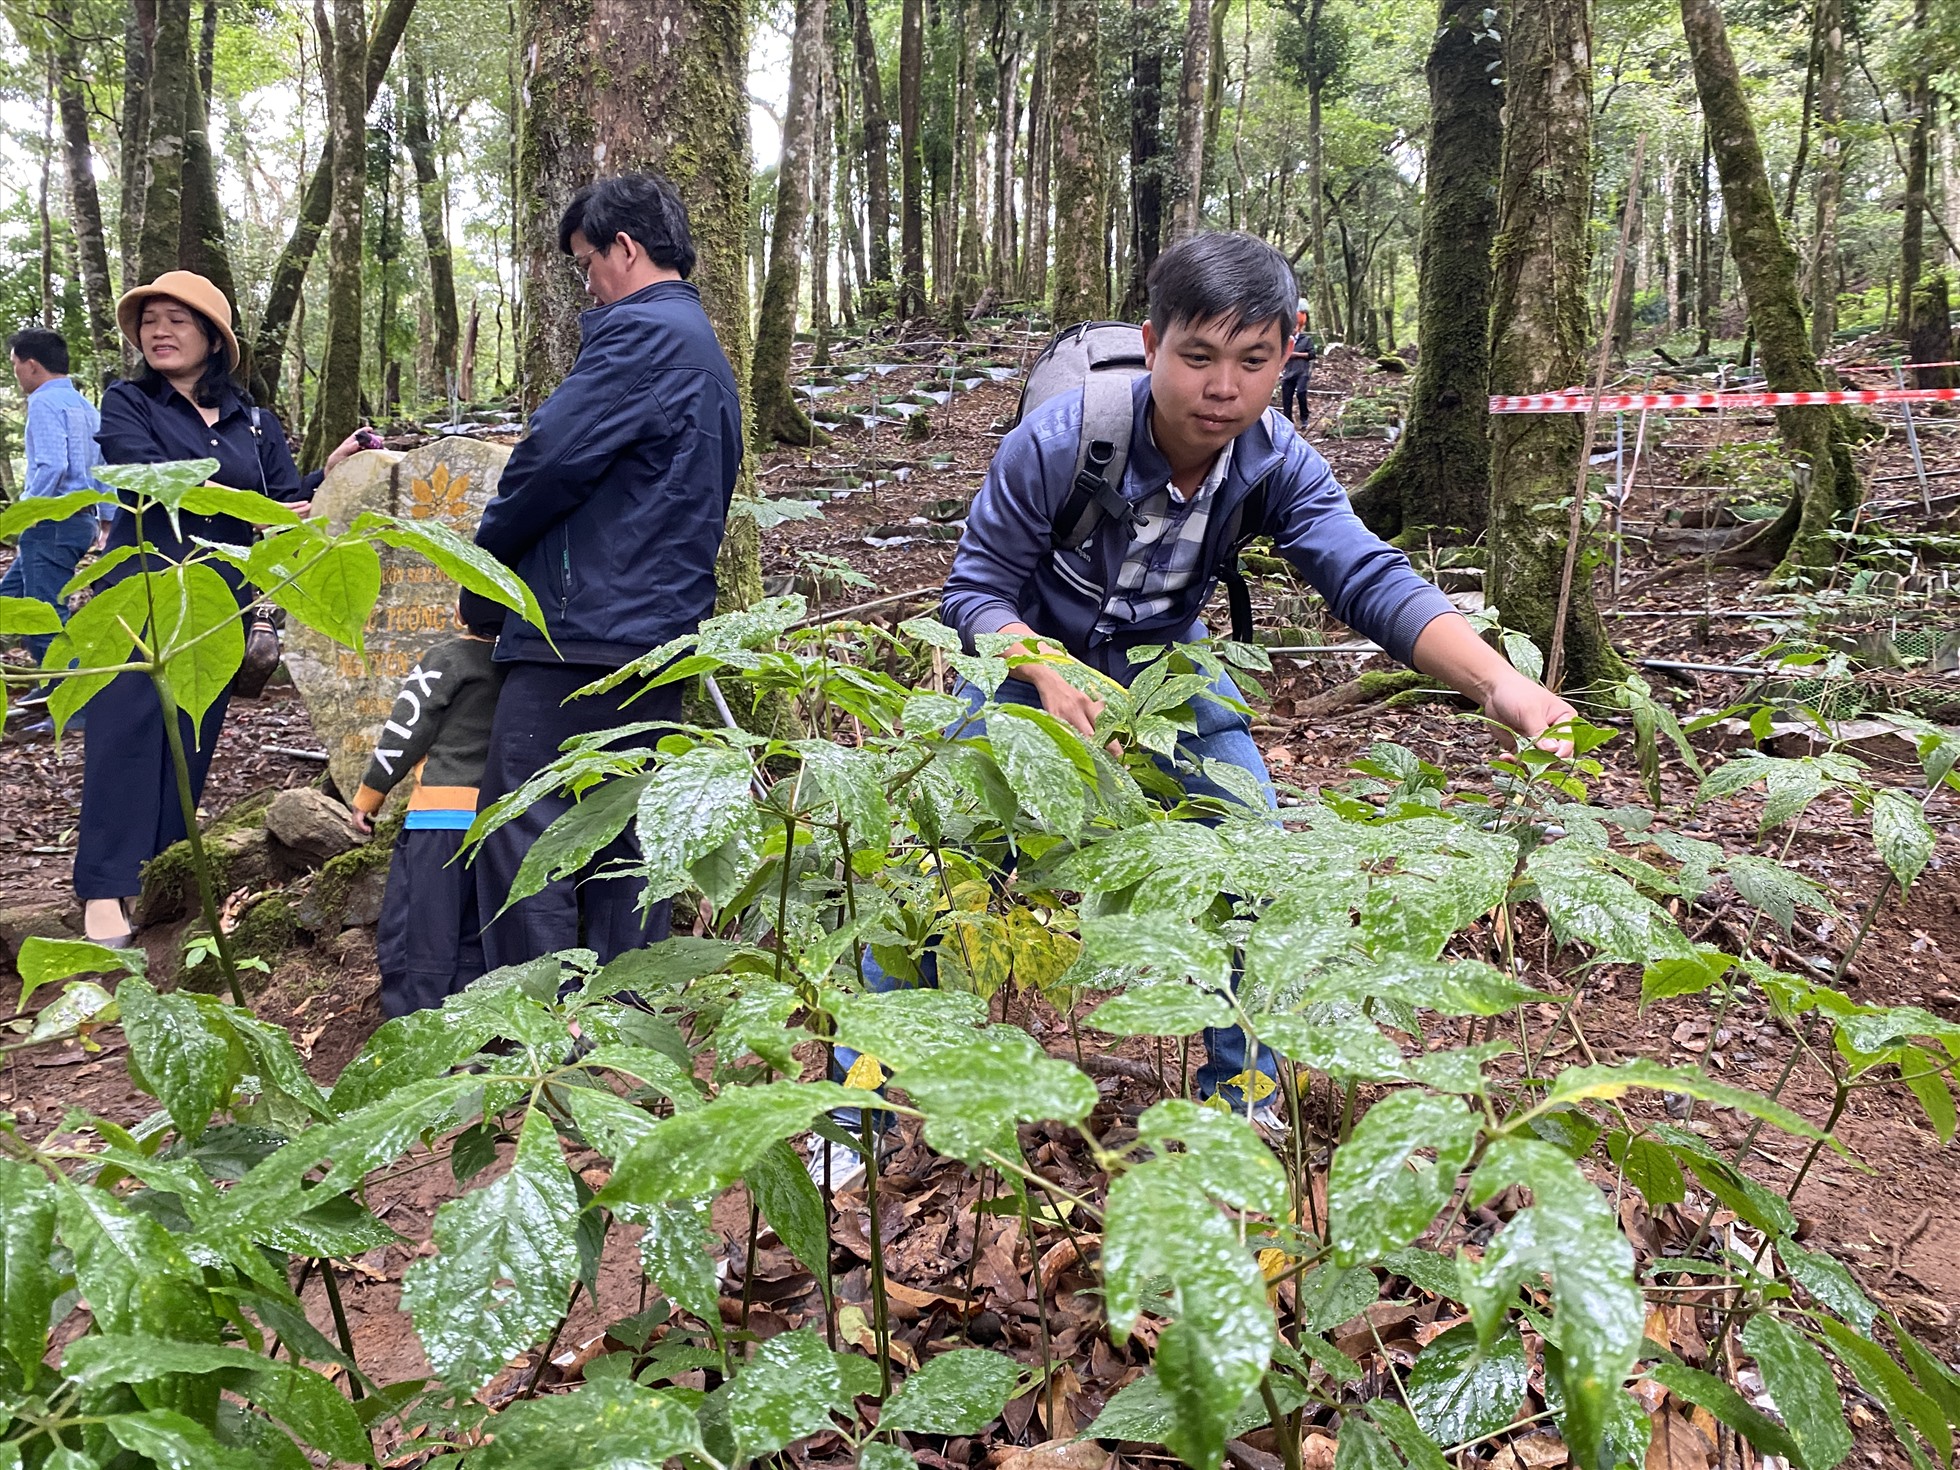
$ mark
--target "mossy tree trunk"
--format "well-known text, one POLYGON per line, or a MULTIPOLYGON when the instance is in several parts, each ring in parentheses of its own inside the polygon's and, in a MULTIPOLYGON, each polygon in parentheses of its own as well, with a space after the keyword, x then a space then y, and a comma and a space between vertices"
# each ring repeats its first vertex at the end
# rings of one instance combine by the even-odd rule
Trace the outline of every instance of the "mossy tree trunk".
POLYGON ((1048 89, 1052 66, 1052 38, 1045 34, 1039 41, 1031 77, 1028 109, 1027 210, 1026 246, 1022 274, 1023 289, 1031 299, 1039 303, 1047 297, 1050 230, 1053 120, 1048 102, 1048 89))
POLYGON ((332 202, 328 225, 327 329, 316 408, 305 438, 301 461, 307 469, 320 467, 329 451, 351 433, 361 420, 361 357, 364 215, 367 182, 366 91, 367 39, 363 0, 332 0, 333 59, 328 75, 334 155, 332 171, 332 202))
MULTIPOLYGON (((277 403, 288 337, 300 306, 305 277, 332 210, 334 179, 333 143, 329 137, 301 196, 293 227, 275 265, 251 353, 255 368, 255 390, 263 401, 277 403)), ((379 14, 366 53, 363 112, 373 104, 414 8, 415 0, 387 0, 379 14)))
MULTIPOLYGON (((751 157, 745 84, 749 48, 745 6, 726 0, 527 0, 519 10, 520 53, 526 60, 518 169, 522 249, 528 297, 521 366, 527 404, 534 405, 568 372, 578 352, 578 312, 589 304, 557 241, 557 220, 573 192, 598 174, 657 169, 673 182, 686 205, 699 258, 692 278, 743 393, 750 381, 751 329, 745 250, 751 157)), ((731 514, 716 571, 722 610, 746 607, 761 597, 759 534, 753 515, 731 514)), ((734 494, 738 502, 754 494, 753 461, 746 460, 734 494)))
POLYGON ((921 114, 924 59, 923 0, 902 0, 899 57, 901 271, 896 314, 902 322, 926 311, 925 256, 923 200, 923 139, 921 114))
MULTIPOLYGON (((1769 391, 1815 391, 1824 387, 1798 295, 1797 257, 1783 233, 1757 138, 1717 0, 1681 0, 1681 12, 1710 145, 1721 180, 1730 251, 1736 262, 1769 391)), ((1825 408, 1776 410, 1780 440, 1795 466, 1798 487, 1784 513, 1750 548, 1761 558, 1784 558, 1776 578, 1784 581, 1802 569, 1828 565, 1835 552, 1825 534, 1839 513, 1857 504, 1859 485, 1836 410, 1825 408)))
POLYGON ((1161 0, 1131 0, 1130 73, 1130 266, 1119 313, 1126 319, 1140 319, 1146 304, 1146 281, 1162 242, 1166 171, 1162 158, 1163 64, 1167 40, 1161 0))
POLYGON ((1054 121, 1053 184, 1054 208, 1053 318, 1058 327, 1103 317, 1109 308, 1105 230, 1106 188, 1100 90, 1100 37, 1096 0, 1054 0, 1052 53, 1049 103, 1054 121))
MULTIPOLYGON (((238 298, 227 244, 224 207, 218 195, 215 163, 209 140, 209 117, 219 15, 217 0, 205 0, 202 13, 195 74, 186 94, 179 266, 207 276, 232 302, 238 298)), ((249 361, 241 367, 242 376, 250 378, 249 361)))
POLYGON ((869 239, 867 268, 872 285, 892 282, 892 261, 890 239, 892 206, 889 167, 889 122, 885 107, 881 76, 869 15, 870 0, 847 0, 850 11, 862 120, 866 227, 869 239))
POLYGON ((141 267, 140 253, 150 110, 150 73, 157 28, 156 0, 130 0, 125 26, 123 52, 123 95, 120 119, 119 180, 119 261, 123 291, 135 287, 141 267))
POLYGON ((795 401, 790 376, 790 360, 802 281, 802 260, 808 246, 814 157, 828 6, 825 0, 796 0, 788 92, 783 121, 783 150, 776 177, 776 196, 768 269, 762 294, 754 352, 752 384, 752 441, 759 447, 778 442, 805 446, 828 442, 795 401))
POLYGON ((135 273, 140 284, 179 266, 187 106, 194 83, 190 31, 190 0, 159 0, 148 84, 149 112, 144 167, 142 222, 135 273))
POLYGON ((1004 5, 997 10, 992 48, 996 77, 994 175, 991 257, 987 282, 999 301, 1014 294, 1019 226, 1015 207, 1013 162, 1019 133, 1019 76, 1026 34, 1014 24, 1010 8, 1004 5))
POLYGON ((957 214, 953 225, 951 287, 947 300, 947 337, 964 337, 968 312, 981 293, 985 267, 983 242, 979 223, 978 96, 976 77, 978 58, 978 7, 969 0, 952 0, 956 61, 953 95, 952 205, 957 214))
POLYGON ((1189 0, 1180 66, 1180 84, 1178 97, 1176 151, 1173 173, 1173 205, 1167 243, 1173 243, 1201 229, 1203 168, 1205 152, 1206 97, 1209 90, 1212 61, 1211 42, 1211 0, 1189 0))
POLYGON ((70 223, 75 233, 90 344, 98 377, 116 374, 120 361, 119 337, 113 314, 114 297, 101 204, 93 169, 89 120, 83 88, 80 47, 72 32, 63 26, 50 26, 50 40, 55 56, 70 223))
POLYGON ((1843 178, 1843 138, 1844 25, 1841 0, 1818 0, 1819 60, 1817 89, 1818 163, 1813 189, 1814 209, 1808 291, 1811 307, 1811 339, 1813 351, 1820 359, 1829 353, 1836 328, 1837 230, 1843 178))
POLYGON ((1326 249, 1327 212, 1323 100, 1326 72, 1321 56, 1323 0, 1310 0, 1304 14, 1308 98, 1307 185, 1309 196, 1309 224, 1313 265, 1313 315, 1325 341, 1339 331, 1340 321, 1326 249))
MULTIPOLYGON (((1590 182, 1591 46, 1587 0, 1546 0, 1511 8, 1504 35, 1505 114, 1490 306, 1490 391, 1500 394, 1542 393, 1568 387, 1585 379, 1590 182)), ((1487 595, 1505 622, 1550 649, 1569 532, 1569 503, 1582 458, 1583 423, 1579 414, 1499 415, 1493 418, 1487 595)), ((1613 651, 1591 595, 1591 557, 1581 554, 1569 604, 1563 642, 1566 687, 1576 689, 1622 676, 1625 667, 1613 651)))
POLYGON ((417 185, 418 219, 426 253, 433 306, 432 362, 445 392, 455 377, 460 329, 452 253, 446 230, 446 189, 437 165, 436 151, 430 130, 427 79, 419 45, 411 43, 405 57, 407 68, 403 113, 404 139, 414 167, 417 185))
POLYGON ((1924 266, 1925 215, 1927 210, 1931 131, 1934 125, 1934 106, 1927 49, 1928 0, 1915 0, 1910 34, 1904 104, 1906 138, 1904 192, 1901 222, 1899 306, 1896 329, 1898 336, 1909 339, 1914 328, 1913 302, 1924 266))
POLYGON ((1502 39, 1483 22, 1485 0, 1443 0, 1427 67, 1430 96, 1430 150, 1426 169, 1419 265, 1418 339, 1422 349, 1411 384, 1406 427, 1394 450, 1354 496, 1355 509, 1376 534, 1474 541, 1485 531, 1490 491, 1488 318, 1504 91, 1493 83, 1492 61, 1501 61, 1502 39))

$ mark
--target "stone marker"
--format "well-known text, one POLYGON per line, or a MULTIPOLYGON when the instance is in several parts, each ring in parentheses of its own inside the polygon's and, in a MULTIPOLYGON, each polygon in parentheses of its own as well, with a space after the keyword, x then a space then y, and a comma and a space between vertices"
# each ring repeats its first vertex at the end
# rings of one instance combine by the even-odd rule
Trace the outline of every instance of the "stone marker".
MULTIPOLYGON (((415 552, 381 546, 382 588, 366 631, 368 661, 310 629, 289 622, 285 635, 285 660, 328 758, 330 776, 344 798, 355 792, 403 680, 427 647, 453 631, 457 588, 449 578, 415 552)), ((439 520, 468 540, 496 488, 510 447, 459 436, 440 439, 402 455, 378 450, 355 454, 330 473, 314 497, 313 508, 338 533, 363 511, 378 511, 407 518, 439 520)))

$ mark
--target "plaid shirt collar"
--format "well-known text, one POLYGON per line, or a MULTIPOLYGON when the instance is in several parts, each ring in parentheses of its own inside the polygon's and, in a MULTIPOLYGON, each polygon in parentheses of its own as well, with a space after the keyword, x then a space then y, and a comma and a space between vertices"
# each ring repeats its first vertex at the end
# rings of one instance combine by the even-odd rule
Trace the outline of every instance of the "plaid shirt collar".
MULTIPOLYGON (((1236 440, 1221 449, 1200 485, 1187 497, 1178 497, 1169 481, 1135 502, 1142 521, 1133 534, 1097 630, 1107 635, 1122 623, 1141 623, 1167 612, 1202 570, 1199 564, 1217 492, 1230 470, 1236 440)), ((1152 449, 1156 448, 1146 415, 1145 427, 1152 449)))

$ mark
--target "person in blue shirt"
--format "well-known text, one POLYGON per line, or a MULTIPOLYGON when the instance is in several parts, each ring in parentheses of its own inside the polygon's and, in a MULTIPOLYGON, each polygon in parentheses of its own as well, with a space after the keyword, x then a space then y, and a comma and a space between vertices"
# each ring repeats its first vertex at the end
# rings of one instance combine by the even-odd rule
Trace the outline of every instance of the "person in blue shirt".
MULTIPOLYGON (((70 376, 69 346, 57 332, 43 328, 29 328, 13 334, 7 342, 13 373, 27 402, 25 498, 49 498, 100 488, 89 472, 96 462, 95 437, 100 421, 97 411, 77 390, 70 376)), ((14 562, 0 581, 0 596, 29 598, 48 603, 66 621, 68 609, 61 592, 96 539, 97 516, 87 508, 62 520, 41 522, 22 531, 14 562)), ((37 667, 42 663, 54 634, 40 634, 23 639, 37 667)), ((17 701, 19 706, 28 707, 46 703, 45 684, 17 701)))
MULTIPOLYGON (((240 358, 231 303, 210 280, 189 271, 173 271, 127 293, 117 302, 117 325, 144 358, 139 375, 113 384, 104 393, 97 441, 102 464, 216 460, 210 483, 260 493, 304 513, 324 472, 300 477, 279 418, 257 406, 235 377, 240 358)), ((114 947, 131 938, 130 904, 140 892, 142 865, 186 834, 161 705, 147 674, 119 674, 89 701, 81 817, 74 870, 75 892, 83 902, 86 938, 114 947)), ((110 550, 146 542, 158 558, 181 561, 200 539, 236 545, 251 543, 256 528, 234 516, 181 513, 177 531, 160 515, 147 516, 140 534, 128 503, 117 509, 107 541, 110 550)), ((182 741, 188 759, 193 801, 201 794, 228 704, 228 695, 219 695, 196 728, 181 711, 182 741)), ((235 569, 211 562, 245 607, 252 591, 235 569)), ((139 571, 139 560, 129 557, 100 581, 98 590, 139 571)), ((357 433, 328 456, 328 469, 358 450, 357 433)))

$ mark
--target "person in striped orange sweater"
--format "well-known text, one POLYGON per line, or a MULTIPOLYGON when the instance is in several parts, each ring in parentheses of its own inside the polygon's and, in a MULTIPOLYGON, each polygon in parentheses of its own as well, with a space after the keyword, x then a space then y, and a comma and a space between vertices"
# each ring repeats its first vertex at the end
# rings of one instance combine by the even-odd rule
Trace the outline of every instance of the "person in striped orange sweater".
POLYGON ((459 598, 458 631, 430 647, 407 676, 352 803, 355 830, 371 835, 373 819, 394 787, 412 774, 416 778, 392 856, 377 937, 382 1009, 388 1018, 436 1006, 485 972, 475 875, 457 856, 474 817, 504 668, 491 660, 505 609, 464 590, 459 598))

